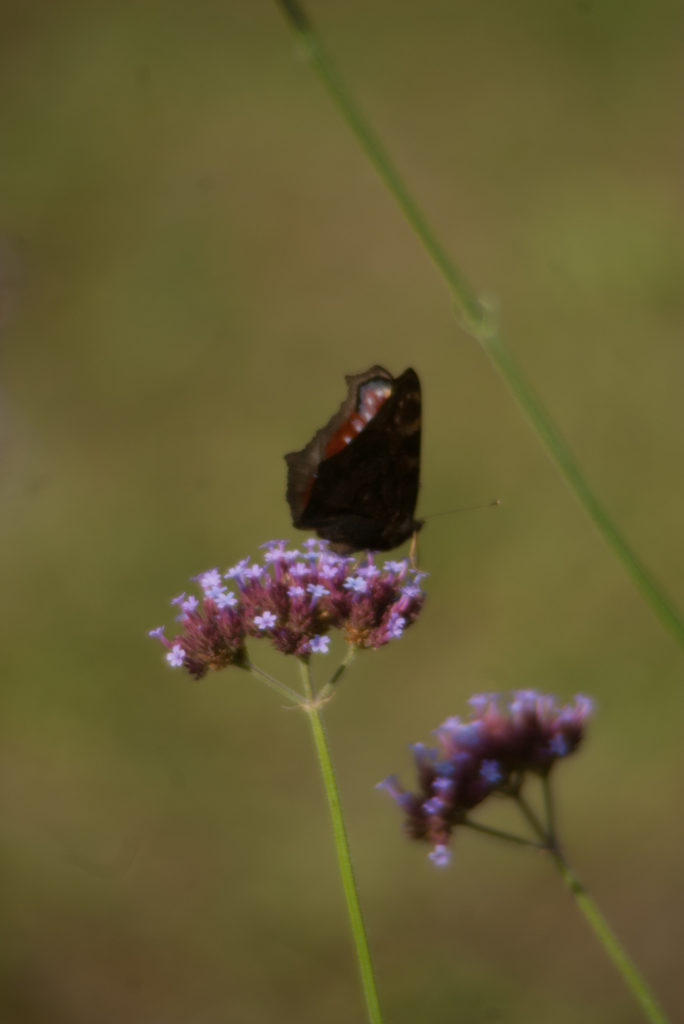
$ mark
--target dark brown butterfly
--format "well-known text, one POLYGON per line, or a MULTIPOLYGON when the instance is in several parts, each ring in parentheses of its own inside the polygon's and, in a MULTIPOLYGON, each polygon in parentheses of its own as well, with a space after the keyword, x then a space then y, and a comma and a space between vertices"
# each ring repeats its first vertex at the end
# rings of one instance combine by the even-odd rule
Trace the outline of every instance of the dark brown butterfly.
POLYGON ((395 379, 384 367, 375 365, 363 373, 347 376, 348 394, 338 411, 301 451, 288 453, 285 457, 288 467, 287 498, 295 527, 315 530, 318 535, 332 542, 337 550, 344 553, 362 549, 389 550, 401 544, 422 527, 423 521, 413 518, 419 485, 421 421, 421 395, 419 378, 410 367, 395 379))

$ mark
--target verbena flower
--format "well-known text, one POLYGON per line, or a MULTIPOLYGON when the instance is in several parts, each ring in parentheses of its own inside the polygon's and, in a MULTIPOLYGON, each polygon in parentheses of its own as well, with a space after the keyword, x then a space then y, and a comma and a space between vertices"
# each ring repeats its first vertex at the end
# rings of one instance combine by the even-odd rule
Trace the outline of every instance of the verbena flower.
POLYGON ((179 632, 169 640, 162 627, 149 632, 167 648, 166 659, 172 667, 182 667, 198 679, 212 669, 247 665, 246 642, 248 638, 268 638, 280 652, 305 657, 313 653, 326 653, 330 644, 328 633, 339 628, 349 643, 360 648, 376 648, 399 638, 417 617, 426 598, 420 584, 424 574, 411 569, 406 559, 377 565, 370 554, 351 559, 332 552, 326 542, 310 538, 301 549, 288 549, 283 540, 266 543, 262 562, 252 562, 247 557, 222 574, 215 568, 195 578, 201 592, 199 596, 180 594, 170 602, 179 609, 179 632))
POLYGON ((395 799, 406 815, 405 828, 410 837, 430 842, 434 846, 430 856, 434 863, 444 866, 449 860, 448 846, 453 829, 464 822, 469 812, 493 793, 518 792, 526 774, 548 775, 555 763, 576 750, 583 737, 587 721, 592 712, 592 702, 584 696, 576 696, 573 704, 558 706, 553 697, 529 690, 515 692, 509 696, 486 694, 471 697, 472 714, 465 721, 457 717, 448 718, 436 731, 437 747, 433 749, 417 743, 413 748, 418 778, 418 792, 406 792, 394 775, 379 784, 395 799))

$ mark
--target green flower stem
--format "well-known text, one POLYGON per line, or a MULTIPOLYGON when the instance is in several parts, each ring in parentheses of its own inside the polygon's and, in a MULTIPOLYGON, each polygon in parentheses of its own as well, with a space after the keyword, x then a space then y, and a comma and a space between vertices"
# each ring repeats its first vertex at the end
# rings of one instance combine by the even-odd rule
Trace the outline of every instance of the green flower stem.
POLYGON ((535 813, 519 791, 517 791, 513 796, 522 814, 532 829, 546 848, 549 848, 550 842, 550 834, 543 826, 535 813))
POLYGON ((344 658, 328 681, 321 689, 318 695, 318 699, 321 703, 330 696, 339 680, 354 659, 357 649, 354 645, 349 644, 347 651, 344 658))
POLYGON ((474 831, 515 844, 533 848, 533 849, 546 851, 548 848, 546 843, 540 842, 498 829, 482 825, 476 822, 465 819, 462 824, 474 831))
MULTIPOLYGON (((545 851, 549 854, 571 893, 578 908, 593 931, 596 938, 614 965, 651 1024, 669 1024, 667 1019, 643 977, 613 932, 592 898, 571 870, 558 848, 551 833, 545 836, 544 829, 529 805, 518 794, 515 798, 525 819, 540 838, 540 843, 504 831, 491 828, 466 820, 463 824, 476 831, 507 841, 545 851)), ((550 800, 550 792, 544 803, 550 800)))
POLYGON ((620 974, 651 1024, 668 1024, 668 1020, 649 988, 645 980, 613 932, 592 898, 572 872, 559 851, 549 850, 555 864, 572 895, 578 908, 593 931, 596 937, 620 974))
POLYGON ((297 0, 277 0, 303 47, 306 55, 336 104, 347 124, 449 287, 464 330, 480 344, 519 404, 550 457, 646 601, 679 643, 684 648, 684 621, 664 588, 642 562, 599 501, 580 469, 567 443, 525 378, 515 359, 504 345, 492 312, 480 299, 450 258, 403 181, 384 147, 355 102, 323 46, 313 24, 297 0))
POLYGON ((526 820, 544 843, 546 849, 569 889, 578 908, 593 931, 598 941, 622 977, 624 982, 652 1024, 667 1024, 667 1019, 658 1005, 645 980, 613 932, 592 898, 570 869, 556 842, 555 834, 553 801, 548 776, 543 779, 545 813, 547 817, 546 830, 519 792, 515 798, 526 820))
POLYGON ((248 672, 265 683, 268 687, 293 704, 300 705, 303 703, 301 695, 283 683, 271 676, 263 670, 250 663, 245 666, 248 672))
POLYGON ((544 805, 544 810, 546 818, 546 829, 549 840, 549 845, 553 848, 557 848, 558 844, 557 841, 556 818, 553 796, 550 784, 550 777, 548 773, 542 777, 542 789, 544 805))
MULTIPOLYGON (((369 1022, 373 1024, 383 1024, 369 947, 356 884, 336 779, 322 717, 320 705, 317 700, 311 700, 302 706, 307 713, 311 727, 332 822, 333 833, 346 903, 358 961, 369 1022)), ((303 659, 300 663, 305 692, 313 694, 308 665, 303 659)))

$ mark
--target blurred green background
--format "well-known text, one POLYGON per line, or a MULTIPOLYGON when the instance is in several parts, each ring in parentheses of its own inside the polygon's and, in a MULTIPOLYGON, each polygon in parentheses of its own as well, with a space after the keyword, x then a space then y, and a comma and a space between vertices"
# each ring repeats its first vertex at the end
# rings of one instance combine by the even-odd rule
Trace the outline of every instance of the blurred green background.
MULTIPOLYGON (((595 696, 599 707, 587 747, 558 774, 562 829, 569 857, 674 1017, 679 1009, 684 921, 681 803, 684 654, 654 619, 567 490, 482 353, 458 330, 444 286, 341 122, 272 3, 4 1, 0 39, 0 248, 3 626, 1 1020, 10 1024, 197 1024, 362 1021, 363 1012, 323 798, 305 722, 254 681, 230 671, 196 683, 166 668, 146 630, 172 618, 167 601, 201 570, 232 564, 270 537, 294 537, 284 499, 284 452, 302 446, 343 399, 343 375, 380 361, 396 373, 413 364, 423 380, 425 410, 421 515, 501 497, 502 508, 435 519, 421 534, 420 564, 431 573, 426 612, 400 643, 359 658, 327 715, 387 1022, 637 1022, 641 1018, 547 862, 468 833, 457 840, 451 869, 434 871, 423 847, 401 837, 399 813, 373 785, 393 770, 410 780, 409 742, 424 739, 475 690, 529 687, 595 696)), ((448 247, 477 286, 499 303, 508 341, 571 442, 588 476, 635 546, 684 609, 682 381, 684 377, 682 47, 684 8, 676 2, 342 0, 310 4, 335 58, 448 247)), ((295 669, 262 646, 254 659, 291 682, 295 669)))

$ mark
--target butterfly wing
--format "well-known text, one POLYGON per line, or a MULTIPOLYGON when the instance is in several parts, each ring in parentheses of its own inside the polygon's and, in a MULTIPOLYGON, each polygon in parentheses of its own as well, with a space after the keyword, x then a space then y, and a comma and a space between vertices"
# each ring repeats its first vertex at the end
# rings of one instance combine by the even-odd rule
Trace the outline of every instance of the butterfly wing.
POLYGON ((286 455, 289 470, 287 495, 295 527, 312 529, 344 550, 371 549, 388 551, 410 537, 423 524, 413 519, 419 484, 421 416, 420 384, 415 371, 409 369, 396 379, 381 367, 375 366, 364 373, 348 377, 348 395, 338 411, 303 450, 286 455), (359 423, 359 414, 365 407, 369 387, 386 396, 367 421, 359 423))

